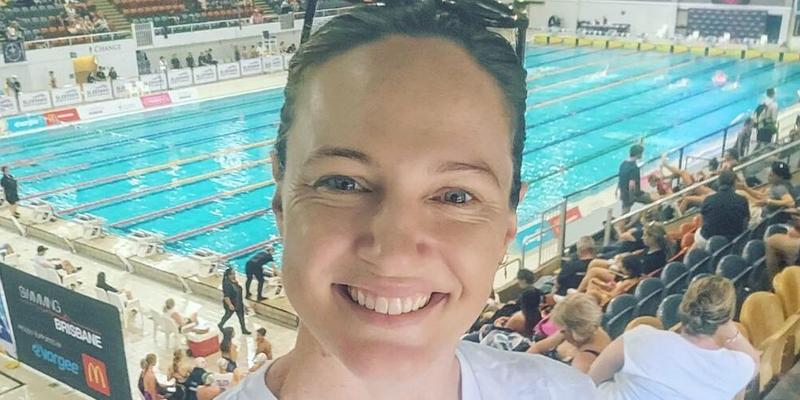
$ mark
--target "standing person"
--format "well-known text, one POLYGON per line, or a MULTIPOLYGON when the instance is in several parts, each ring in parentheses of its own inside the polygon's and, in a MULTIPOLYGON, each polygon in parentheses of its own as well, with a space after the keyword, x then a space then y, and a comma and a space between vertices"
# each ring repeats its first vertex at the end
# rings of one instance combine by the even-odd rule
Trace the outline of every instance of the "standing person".
POLYGON ((251 333, 246 329, 244 317, 244 306, 242 294, 242 288, 239 284, 236 277, 236 271, 232 268, 228 268, 225 272, 223 279, 223 304, 225 312, 218 326, 222 332, 224 325, 231 316, 236 313, 240 323, 242 334, 247 335, 251 333))
POLYGON ((57 88, 57 82, 54 73, 54 71, 49 71, 49 84, 52 90, 57 88))
POLYGON ((705 248, 708 240, 714 236, 725 236, 730 242, 742 233, 747 228, 750 218, 749 204, 745 198, 735 192, 737 178, 736 173, 730 170, 721 171, 717 181, 718 185, 717 192, 705 198, 701 207, 702 221, 702 227, 696 231, 694 248, 705 248))
POLYGON ((276 183, 272 206, 283 241, 281 276, 289 301, 300 318, 296 344, 287 355, 267 363, 216 400, 283 399, 398 399, 487 400, 504 399, 573 400, 594 399, 595 388, 588 377, 570 367, 542 357, 504 351, 459 340, 485 306, 496 270, 516 235, 517 207, 525 195, 520 172, 525 131, 526 73, 510 43, 478 22, 438 1, 424 0, 403 5, 366 7, 330 19, 302 45, 291 63, 272 166, 276 183))
POLYGON ((18 184, 16 178, 11 174, 8 166, 2 166, 2 177, 0 180, 0 186, 2 186, 6 200, 9 204, 11 213, 14 218, 19 218, 19 214, 17 210, 17 204, 19 200, 18 191, 18 184))
POLYGON ((238 46, 234 46, 234 60, 237 62, 241 60, 241 54, 238 46))
POLYGON ((188 68, 194 68, 195 64, 195 60, 194 57, 191 52, 189 52, 186 58, 186 64, 188 68))
POLYGON ((167 64, 164 57, 162 55, 159 60, 159 70, 161 73, 165 73, 167 70, 167 64))
POLYGON ((263 267, 268 263, 274 261, 271 248, 268 248, 264 251, 258 253, 249 259, 246 264, 246 275, 245 290, 246 294, 245 297, 249 299, 251 296, 250 286, 253 278, 257 279, 257 300, 260 301, 264 299, 262 293, 265 277, 263 267))
POLYGON ((114 68, 115 67, 110 67, 108 76, 111 81, 113 81, 117 79, 118 77, 118 75, 114 68))
POLYGON ((619 176, 618 191, 619 196, 622 202, 622 214, 627 214, 635 203, 646 203, 650 201, 641 189, 640 169, 637 162, 642 158, 644 150, 643 145, 637 144, 632 146, 629 151, 629 158, 620 164, 618 176, 619 176))
POLYGON ((754 148, 756 134, 754 134, 755 129, 753 117, 747 117, 744 122, 743 126, 737 137, 734 148, 736 149, 740 157, 743 158, 747 156, 752 148, 754 148))
POLYGON ((757 109, 756 125, 757 131, 757 144, 756 148, 759 149, 772 143, 774 136, 777 131, 778 104, 775 98, 775 88, 769 88, 766 92, 766 96, 764 100, 757 109))
POLYGON ((172 69, 177 69, 181 68, 180 61, 177 55, 178 54, 173 53, 172 57, 170 62, 171 62, 172 69))

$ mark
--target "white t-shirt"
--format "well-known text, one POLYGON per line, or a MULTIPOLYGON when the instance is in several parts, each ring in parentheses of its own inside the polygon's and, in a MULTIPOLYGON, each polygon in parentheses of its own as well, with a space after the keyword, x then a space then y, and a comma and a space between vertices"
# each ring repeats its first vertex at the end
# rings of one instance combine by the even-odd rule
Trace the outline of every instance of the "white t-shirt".
MULTIPOLYGON (((504 400, 525 399, 548 400, 594 400, 597 392, 590 378, 574 368, 539 355, 503 351, 474 343, 462 341, 459 345, 456 354, 460 364, 461 374, 461 400, 504 400)), ((238 385, 222 394, 215 400, 278 400, 267 388, 264 378, 271 362, 250 374, 238 385)))
POLYGON ((708 350, 696 346, 674 332, 658 330, 648 326, 641 326, 623 334, 624 356, 624 367, 614 375, 614 381, 606 382, 600 385, 600 397, 605 400, 729 400, 744 388, 754 375, 755 364, 751 357, 741 352, 726 349, 708 350))
POLYGON ((44 256, 42 255, 38 255, 34 257, 33 258, 33 262, 37 265, 44 268, 55 269, 56 269, 56 265, 54 264, 44 256))

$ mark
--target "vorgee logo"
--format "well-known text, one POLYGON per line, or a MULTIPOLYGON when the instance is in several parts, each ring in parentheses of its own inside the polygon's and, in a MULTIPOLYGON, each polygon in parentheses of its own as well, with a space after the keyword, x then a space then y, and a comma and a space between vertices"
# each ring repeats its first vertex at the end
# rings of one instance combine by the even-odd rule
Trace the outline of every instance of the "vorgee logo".
POLYGON ((86 354, 81 354, 82 358, 86 383, 92 389, 109 397, 111 392, 110 383, 107 376, 105 363, 86 354))
POLYGON ((73 375, 78 375, 80 371, 80 367, 77 363, 58 354, 46 348, 40 344, 36 343, 32 345, 32 350, 36 357, 56 366, 59 370, 72 373, 73 375))

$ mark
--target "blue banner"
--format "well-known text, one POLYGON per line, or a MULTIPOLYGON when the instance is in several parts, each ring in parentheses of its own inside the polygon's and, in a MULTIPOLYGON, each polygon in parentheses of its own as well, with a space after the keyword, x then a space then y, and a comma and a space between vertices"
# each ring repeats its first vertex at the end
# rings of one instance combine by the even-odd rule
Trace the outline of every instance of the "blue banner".
POLYGON ((28 115, 10 117, 6 119, 7 128, 9 132, 21 132, 39 128, 43 128, 47 126, 46 119, 40 114, 34 114, 28 115))

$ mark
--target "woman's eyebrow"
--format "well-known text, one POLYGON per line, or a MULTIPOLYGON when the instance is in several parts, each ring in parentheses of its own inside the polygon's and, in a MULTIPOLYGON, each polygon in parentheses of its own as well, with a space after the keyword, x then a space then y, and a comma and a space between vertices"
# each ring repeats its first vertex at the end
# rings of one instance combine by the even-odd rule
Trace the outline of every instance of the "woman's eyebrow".
POLYGON ((304 163, 306 166, 320 161, 327 158, 343 158, 359 162, 365 164, 372 164, 373 162, 369 156, 362 152, 351 148, 330 146, 324 146, 314 150, 309 158, 304 163))
POLYGON ((472 172, 487 176, 492 179, 499 189, 501 185, 499 179, 493 169, 489 165, 482 161, 470 162, 464 162, 448 161, 439 166, 436 171, 437 173, 458 172, 463 171, 468 172, 472 172))

